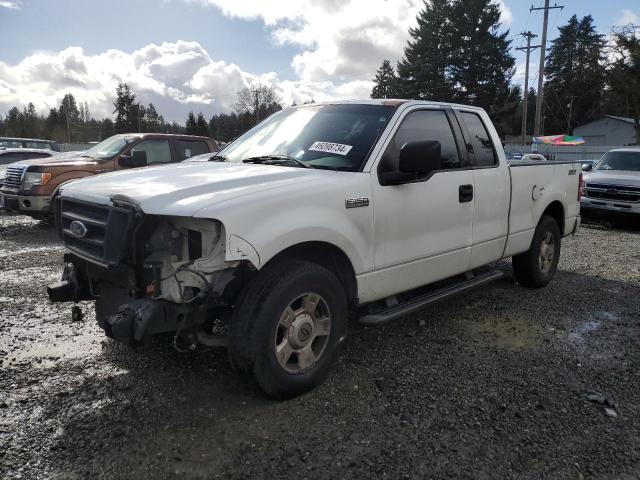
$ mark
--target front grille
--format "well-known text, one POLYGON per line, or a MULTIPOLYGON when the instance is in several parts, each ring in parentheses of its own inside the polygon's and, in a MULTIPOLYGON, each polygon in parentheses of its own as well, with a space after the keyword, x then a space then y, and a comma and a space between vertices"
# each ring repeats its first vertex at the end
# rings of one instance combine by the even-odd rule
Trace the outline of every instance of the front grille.
POLYGON ((108 206, 58 197, 55 204, 56 226, 65 246, 80 257, 102 266, 109 267, 117 266, 127 255, 130 232, 133 221, 134 210, 122 207, 108 206))
POLYGON ((640 201, 640 187, 615 185, 607 184, 587 183, 585 187, 585 193, 588 198, 619 201, 636 202, 640 201))
POLYGON ((6 174, 3 187, 4 189, 15 190, 19 190, 21 187, 23 175, 26 169, 26 166, 18 165, 9 165, 6 169, 6 174))

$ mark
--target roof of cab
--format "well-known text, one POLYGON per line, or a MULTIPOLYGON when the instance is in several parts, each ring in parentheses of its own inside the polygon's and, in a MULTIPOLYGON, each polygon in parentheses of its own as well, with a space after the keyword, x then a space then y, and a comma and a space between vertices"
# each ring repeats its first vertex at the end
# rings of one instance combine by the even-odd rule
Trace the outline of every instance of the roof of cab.
POLYGON ((395 106, 395 107, 406 104, 411 105, 440 106, 445 106, 483 111, 484 110, 480 107, 469 105, 423 100, 399 99, 363 99, 359 100, 335 100, 318 102, 310 104, 298 105, 300 107, 304 106, 321 105, 352 104, 356 105, 360 104, 365 105, 384 105, 395 106))
POLYGON ((615 152, 640 152, 640 146, 629 146, 631 147, 618 148, 610 150, 610 151, 615 152))

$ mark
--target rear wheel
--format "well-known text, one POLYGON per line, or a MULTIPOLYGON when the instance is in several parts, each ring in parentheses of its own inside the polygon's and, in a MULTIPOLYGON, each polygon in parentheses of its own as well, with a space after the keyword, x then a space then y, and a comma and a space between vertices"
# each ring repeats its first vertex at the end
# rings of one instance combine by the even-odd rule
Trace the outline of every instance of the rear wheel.
POLYGON ((554 218, 545 215, 540 220, 536 228, 530 248, 528 251, 513 257, 512 262, 514 273, 517 280, 521 285, 532 288, 538 288, 546 286, 551 280, 555 274, 560 256, 561 244, 561 234, 558 224, 554 218))
POLYGON ((276 398, 289 398, 308 391, 324 380, 336 355, 337 347, 345 332, 347 317, 347 302, 341 284, 334 274, 319 265, 302 261, 287 261, 260 272, 246 288, 237 304, 229 328, 229 352, 234 363, 244 371, 251 374, 264 392, 276 398))

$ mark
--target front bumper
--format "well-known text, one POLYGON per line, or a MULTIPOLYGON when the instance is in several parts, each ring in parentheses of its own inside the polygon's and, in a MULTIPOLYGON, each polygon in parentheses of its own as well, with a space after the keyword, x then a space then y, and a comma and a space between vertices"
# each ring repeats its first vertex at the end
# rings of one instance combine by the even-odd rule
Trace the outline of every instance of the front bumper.
POLYGON ((21 212, 29 214, 33 213, 38 214, 48 214, 50 211, 50 198, 47 196, 39 196, 23 195, 11 193, 0 192, 0 209, 17 212, 21 212))
POLYGON ((611 220, 629 220, 636 221, 640 220, 640 203, 635 203, 604 200, 596 200, 583 197, 581 200, 581 215, 589 219, 610 221, 611 220))
POLYGON ((580 201, 581 209, 605 211, 606 212, 624 212, 632 214, 640 214, 640 202, 631 202, 618 200, 602 199, 597 199, 586 197, 582 197, 580 201))

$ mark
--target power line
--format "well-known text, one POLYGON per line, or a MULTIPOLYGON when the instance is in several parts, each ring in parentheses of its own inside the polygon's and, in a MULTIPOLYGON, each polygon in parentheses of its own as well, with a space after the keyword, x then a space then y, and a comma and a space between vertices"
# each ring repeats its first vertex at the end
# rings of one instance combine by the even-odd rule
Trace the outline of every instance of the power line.
POLYGON ((554 9, 562 9, 565 7, 556 5, 549 7, 549 0, 545 0, 545 4, 544 7, 531 7, 530 11, 544 10, 543 27, 541 43, 540 58, 538 81, 538 90, 537 95, 535 123, 534 132, 534 136, 539 136, 541 132, 541 115, 542 111, 544 70, 545 54, 547 34, 549 10, 554 9))

